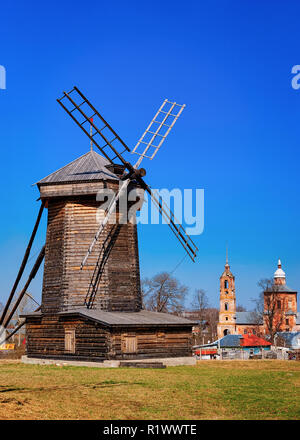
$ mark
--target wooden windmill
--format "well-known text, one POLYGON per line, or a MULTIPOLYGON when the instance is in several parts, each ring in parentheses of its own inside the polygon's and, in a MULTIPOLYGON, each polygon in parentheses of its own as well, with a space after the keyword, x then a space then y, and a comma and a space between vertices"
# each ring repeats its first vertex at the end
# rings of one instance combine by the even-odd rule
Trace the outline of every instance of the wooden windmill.
POLYGON ((132 222, 121 222, 119 205, 123 196, 136 187, 146 191, 191 259, 195 260, 197 248, 182 226, 178 224, 172 212, 142 178, 147 174, 140 166, 145 156, 153 160, 185 106, 165 100, 132 151, 140 156, 134 166, 123 156, 131 150, 78 88, 74 87, 69 93, 64 92, 58 102, 100 151, 101 155, 92 150, 41 180, 37 183, 42 203, 35 229, 37 229, 43 208, 48 208, 48 221, 46 242, 33 271, 33 277, 45 255, 45 260, 41 309, 26 316, 27 357, 100 361, 107 359, 125 359, 154 357, 185 356, 191 354, 191 330, 194 323, 183 318, 167 314, 142 310, 137 233, 136 223, 132 222), (107 208, 102 210, 96 195, 105 188, 113 191, 113 196, 107 208), (116 214, 116 223, 110 222, 112 214, 116 214))

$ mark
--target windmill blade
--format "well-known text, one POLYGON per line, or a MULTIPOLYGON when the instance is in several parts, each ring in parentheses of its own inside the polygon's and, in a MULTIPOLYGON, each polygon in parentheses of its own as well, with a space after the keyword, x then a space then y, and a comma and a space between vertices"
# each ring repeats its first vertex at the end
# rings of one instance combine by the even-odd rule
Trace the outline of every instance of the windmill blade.
POLYGON ((140 178, 140 182, 145 190, 150 194, 152 200, 164 219, 165 219, 168 225, 179 241, 189 256, 194 263, 197 253, 198 249, 197 247, 191 238, 186 232, 182 225, 178 222, 173 213, 163 200, 159 196, 155 191, 154 191, 140 178))
POLYGON ((155 156, 181 114, 185 107, 186 104, 182 105, 169 101, 166 98, 141 137, 138 141, 132 152, 141 156, 141 158, 148 157, 151 161, 155 156))
POLYGON ((89 138, 99 149, 104 156, 109 160, 112 165, 117 158, 130 171, 132 171, 132 166, 126 162, 122 155, 125 151, 130 152, 129 148, 91 103, 76 86, 69 92, 63 92, 63 96, 56 100, 89 138), (85 123, 91 124, 94 129, 94 133, 89 132, 85 123))

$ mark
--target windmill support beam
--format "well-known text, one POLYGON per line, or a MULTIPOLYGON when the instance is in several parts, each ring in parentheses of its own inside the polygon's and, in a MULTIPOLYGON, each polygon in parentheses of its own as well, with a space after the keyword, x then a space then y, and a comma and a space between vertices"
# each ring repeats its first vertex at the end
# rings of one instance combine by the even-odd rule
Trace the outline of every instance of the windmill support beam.
POLYGON ((32 233, 27 247, 16 279, 8 299, 6 304, 3 310, 0 320, 0 326, 3 325, 4 319, 6 315, 16 290, 20 280, 22 276, 28 260, 34 239, 36 235, 37 230, 40 223, 41 218, 44 208, 44 202, 42 202, 39 211, 35 225, 32 233))
MULTIPOLYGON (((12 333, 9 334, 3 342, 4 343, 5 343, 9 340, 10 340, 13 335, 15 334, 25 325, 26 321, 25 320, 17 326, 12 332, 12 333)), ((34 312, 38 312, 41 308, 41 306, 38 307, 38 308, 34 310, 34 312)))
POLYGON ((18 298, 12 309, 9 314, 5 319, 3 323, 3 327, 6 328, 13 316, 17 309, 29 286, 31 282, 35 277, 44 258, 45 254, 45 247, 44 245, 31 271, 27 281, 24 287, 20 293, 18 298))

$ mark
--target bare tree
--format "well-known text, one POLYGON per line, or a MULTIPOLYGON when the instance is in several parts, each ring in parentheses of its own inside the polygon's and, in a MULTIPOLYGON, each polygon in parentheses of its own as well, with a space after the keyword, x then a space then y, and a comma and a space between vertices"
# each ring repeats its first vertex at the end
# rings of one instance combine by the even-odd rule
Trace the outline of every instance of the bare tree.
POLYGON ((205 312, 205 318, 207 322, 208 326, 208 330, 209 332, 207 336, 208 338, 211 342, 217 339, 217 327, 219 319, 219 310, 216 308, 207 308, 205 312))
POLYGON ((278 290, 278 286, 274 284, 272 279, 261 279, 258 283, 258 285, 261 289, 258 299, 254 299, 255 307, 254 311, 252 312, 252 316, 258 327, 264 323, 265 323, 267 332, 269 336, 272 343, 274 342, 274 337, 276 333, 280 331, 283 321, 283 309, 279 305, 278 295, 277 294, 278 290))
POLYGON ((245 312, 246 310, 247 309, 243 306, 239 304, 236 306, 236 312, 245 312))
POLYGON ((183 305, 185 296, 188 292, 188 287, 178 282, 180 281, 166 272, 162 272, 149 279, 144 279, 142 282, 142 286, 143 308, 154 311, 161 312, 167 312, 175 314, 179 314, 183 309, 183 305))
POLYGON ((205 312, 206 310, 209 306, 209 302, 205 290, 201 289, 196 289, 194 295, 192 303, 192 306, 197 312, 199 319, 204 319, 205 312))
POLYGON ((195 337, 195 344, 202 343, 204 342, 204 337, 203 332, 206 330, 207 326, 206 312, 208 308, 209 304, 207 296, 205 290, 201 289, 196 289, 194 295, 192 302, 192 306, 199 322, 199 324, 196 328, 195 337))

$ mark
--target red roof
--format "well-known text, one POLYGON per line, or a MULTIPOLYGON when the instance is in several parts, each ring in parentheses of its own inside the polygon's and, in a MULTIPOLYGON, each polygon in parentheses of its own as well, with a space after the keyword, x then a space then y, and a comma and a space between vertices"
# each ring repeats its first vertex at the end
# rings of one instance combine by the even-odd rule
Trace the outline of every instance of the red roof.
POLYGON ((245 347, 246 346, 271 346, 271 343, 262 338, 252 334, 246 334, 248 335, 243 335, 243 336, 240 341, 240 345, 245 347))

